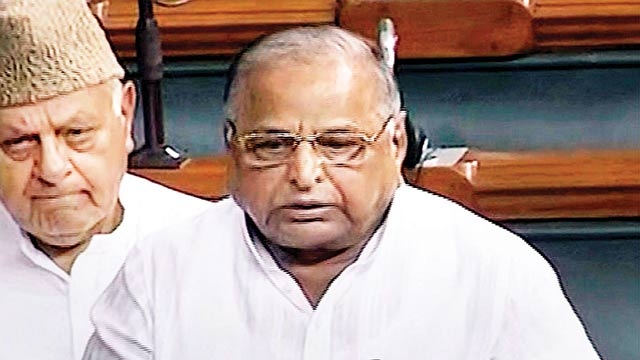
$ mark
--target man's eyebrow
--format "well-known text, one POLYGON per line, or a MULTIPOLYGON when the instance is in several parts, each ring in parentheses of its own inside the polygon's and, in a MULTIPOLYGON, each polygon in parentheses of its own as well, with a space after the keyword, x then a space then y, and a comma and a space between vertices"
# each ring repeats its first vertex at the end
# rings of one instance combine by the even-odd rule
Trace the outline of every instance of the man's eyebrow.
POLYGON ((362 132, 361 128, 354 125, 343 125, 341 126, 336 126, 325 128, 319 129, 318 132, 327 133, 334 133, 355 132, 362 132))
POLYGON ((335 133, 362 133, 366 131, 363 128, 357 124, 353 123, 345 123, 343 124, 338 124, 320 128, 315 131, 318 133, 326 133, 330 134, 335 133))
POLYGON ((91 124, 95 123, 99 120, 99 116, 96 114, 80 110, 70 116, 65 120, 60 122, 57 127, 64 127, 66 126, 80 123, 81 124, 91 124))
POLYGON ((39 133, 36 131, 31 130, 27 127, 18 125, 11 123, 0 123, 0 136, 7 137, 18 137, 31 135, 39 133))
POLYGON ((268 126, 258 126, 260 127, 253 128, 244 132, 245 133, 265 133, 269 134, 274 133, 288 133, 292 132, 288 129, 274 127, 268 126))
MULTIPOLYGON (((28 136, 36 136, 40 134, 40 130, 36 130, 30 129, 26 123, 20 119, 21 120, 15 121, 0 122, 0 135, 4 138, 16 138, 28 136)), ((73 126, 92 126, 97 125, 99 117, 95 114, 82 111, 78 111, 65 120, 61 121, 57 124, 55 124, 55 131, 73 126)))

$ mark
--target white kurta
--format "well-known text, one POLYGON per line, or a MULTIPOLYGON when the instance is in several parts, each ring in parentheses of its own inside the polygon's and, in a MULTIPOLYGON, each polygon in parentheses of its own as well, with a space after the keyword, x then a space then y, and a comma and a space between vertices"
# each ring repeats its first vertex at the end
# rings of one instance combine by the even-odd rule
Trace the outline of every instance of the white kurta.
POLYGON ((90 308, 97 298, 113 279, 133 244, 150 232, 170 223, 201 212, 212 205, 208 202, 174 191, 138 177, 126 174, 121 182, 120 197, 124 210, 123 220, 114 233, 95 235, 86 250, 77 257, 70 275, 60 269, 53 261, 35 247, 9 215, 0 202, 0 359, 33 360, 68 360, 81 358, 87 342, 94 330, 89 317, 90 308))
POLYGON ((597 355, 563 292, 553 269, 537 252, 515 235, 443 198, 403 185, 397 191, 385 224, 366 246, 358 260, 343 271, 330 286, 315 311, 309 304, 295 281, 278 267, 265 249, 248 236, 242 210, 231 200, 225 200, 197 218, 153 236, 135 246, 119 275, 94 308, 93 317, 97 329, 88 346, 84 359, 151 359, 164 360, 187 359, 348 360, 487 359, 598 359, 597 355))

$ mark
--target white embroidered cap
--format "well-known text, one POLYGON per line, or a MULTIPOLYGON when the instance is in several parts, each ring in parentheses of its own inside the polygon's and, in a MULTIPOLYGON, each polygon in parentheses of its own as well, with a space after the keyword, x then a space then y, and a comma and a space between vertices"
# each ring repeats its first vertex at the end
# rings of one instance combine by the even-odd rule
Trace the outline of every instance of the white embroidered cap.
POLYGON ((111 79, 124 77, 124 70, 118 63, 102 29, 87 5, 86 0, 0 0, 0 107, 24 105, 51 98, 105 82, 111 79))

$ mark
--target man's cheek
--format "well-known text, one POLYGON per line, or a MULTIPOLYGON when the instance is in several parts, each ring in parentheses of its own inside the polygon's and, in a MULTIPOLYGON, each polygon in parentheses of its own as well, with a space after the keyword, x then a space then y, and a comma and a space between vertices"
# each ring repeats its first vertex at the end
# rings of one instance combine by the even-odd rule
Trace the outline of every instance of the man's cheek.
POLYGON ((0 197, 4 199, 10 197, 16 197, 24 193, 24 191, 28 184, 31 175, 27 172, 18 168, 0 167, 0 197))

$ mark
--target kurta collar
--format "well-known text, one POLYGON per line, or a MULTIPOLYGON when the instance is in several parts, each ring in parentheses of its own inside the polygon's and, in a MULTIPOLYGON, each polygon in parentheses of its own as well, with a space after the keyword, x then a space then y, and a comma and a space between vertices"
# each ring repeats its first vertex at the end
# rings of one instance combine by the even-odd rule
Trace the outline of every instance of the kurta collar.
MULTIPOLYGON (((274 286, 279 289, 286 288, 286 284, 293 281, 290 275, 282 269, 280 267, 261 241, 256 236, 252 236, 247 224, 247 215, 243 213, 242 226, 242 232, 243 238, 252 256, 266 274, 274 286)), ((339 278, 344 277, 348 273, 363 271, 366 267, 370 265, 385 243, 388 243, 387 237, 389 219, 396 211, 392 210, 397 207, 396 202, 396 194, 404 192, 403 188, 407 185, 401 184, 394 194, 390 207, 384 220, 366 244, 355 262, 348 266, 339 276, 339 278)), ((300 290, 292 294, 282 294, 286 297, 297 307, 304 312, 314 311, 300 290)))
MULTIPOLYGON (((246 243, 256 260, 267 272, 282 271, 265 246, 259 239, 250 232, 247 223, 248 219, 246 217, 243 223, 243 237, 246 243)), ((379 245, 384 234, 389 214, 388 213, 382 223, 367 242, 355 262, 348 266, 350 267, 366 265, 372 259, 379 245)))

